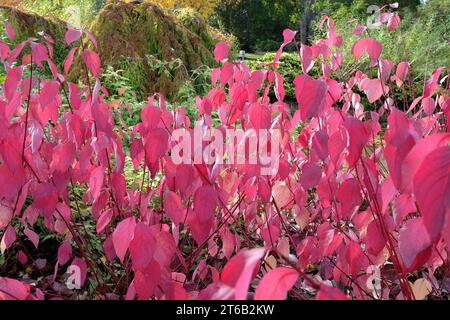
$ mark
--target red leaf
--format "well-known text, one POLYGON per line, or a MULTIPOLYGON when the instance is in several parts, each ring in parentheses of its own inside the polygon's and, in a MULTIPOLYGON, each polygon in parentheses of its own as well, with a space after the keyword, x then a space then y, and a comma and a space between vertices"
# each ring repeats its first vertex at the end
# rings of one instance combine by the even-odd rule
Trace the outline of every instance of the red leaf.
POLYGON ((396 198, 392 204, 393 214, 395 226, 399 226, 407 215, 411 213, 418 211, 415 204, 415 200, 413 196, 409 194, 402 194, 397 199, 396 198))
POLYGON ((42 141, 44 134, 43 130, 39 122, 35 121, 30 121, 29 124, 29 130, 31 137, 31 148, 33 155, 38 150, 42 143, 42 141))
POLYGON ((23 68, 22 66, 18 66, 8 71, 6 79, 4 83, 4 92, 6 97, 8 101, 12 100, 20 84, 20 82, 22 78, 23 68))
POLYGON ((96 225, 96 230, 97 234, 99 234, 103 232, 103 231, 107 226, 111 220, 113 216, 113 210, 111 209, 109 209, 102 213, 102 214, 99 218, 96 225))
POLYGON ((58 263, 61 265, 63 265, 67 263, 72 255, 72 248, 70 242, 70 240, 66 240, 63 244, 61 244, 58 250, 57 256, 58 258, 58 263))
POLYGON ((168 285, 168 287, 165 291, 168 300, 189 300, 189 297, 182 285, 178 283, 174 282, 173 282, 168 285))
POLYGON ((42 62, 45 61, 49 61, 49 58, 47 48, 45 45, 38 43, 31 42, 31 46, 32 52, 33 62, 42 68, 43 68, 42 62))
POLYGON ((101 189, 102 189, 104 180, 104 168, 102 167, 97 167, 91 172, 89 180, 89 187, 88 192, 90 192, 94 201, 99 197, 101 189))
POLYGON ((380 42, 376 40, 369 38, 364 38, 364 39, 357 40, 353 46, 352 51, 352 52, 356 60, 358 60, 367 52, 371 61, 371 66, 376 65, 377 61, 379 58, 381 54, 382 50, 382 46, 380 42))
POLYGON ((13 27, 6 21, 3 21, 3 23, 8 35, 8 38, 12 41, 14 40, 15 36, 15 31, 13 27))
POLYGON ((372 79, 366 78, 361 81, 360 85, 360 89, 364 91, 370 103, 374 103, 377 100, 383 96, 383 94, 387 94, 389 90, 389 88, 388 87, 383 85, 382 81, 379 79, 372 79))
POLYGON ((0 277, 0 300, 25 300, 29 297, 30 293, 30 286, 19 281, 14 279, 0 277))
POLYGON ((227 285, 234 288, 234 300, 246 300, 249 286, 254 277, 254 271, 265 252, 265 248, 248 249, 244 248, 227 263, 221 275, 221 281, 227 285))
POLYGON ((442 230, 446 220, 450 219, 449 201, 450 189, 450 146, 443 146, 430 153, 424 160, 414 177, 414 191, 417 201, 419 209, 422 214, 425 226, 432 239, 436 240, 439 236, 442 230))
POLYGON ((162 113, 161 109, 153 106, 148 106, 142 109, 142 121, 146 128, 150 130, 151 129, 156 129, 161 119, 161 115, 162 113))
POLYGON ((278 101, 283 101, 285 97, 285 93, 284 82, 283 77, 277 72, 275 72, 275 91, 276 97, 278 101))
POLYGON ((319 183, 322 176, 322 170, 318 164, 308 162, 303 166, 301 175, 300 176, 300 183, 305 190, 310 189, 308 188, 316 187, 319 183))
POLYGON ((145 143, 146 159, 147 163, 150 167, 153 176, 156 172, 159 160, 166 152, 168 147, 169 136, 166 130, 161 128, 157 128, 150 131, 146 137, 145 143))
POLYGON ((44 108, 55 100, 59 92, 59 83, 56 81, 47 81, 41 90, 39 97, 39 101, 42 109, 43 108, 44 108))
POLYGON ((364 257, 362 249, 360 243, 355 241, 350 241, 350 242, 347 247, 346 257, 349 267, 350 273, 354 279, 355 278, 356 278, 362 266, 363 261, 364 257))
POLYGON ((6 250, 16 241, 17 237, 14 227, 13 228, 10 224, 4 233, 0 242, 0 253, 3 255, 6 250))
POLYGON ((228 229, 230 228, 225 228, 222 235, 221 234, 222 244, 222 250, 225 257, 229 260, 235 248, 235 235, 228 229))
POLYGON ((341 203, 341 218, 345 219, 350 217, 354 212, 356 207, 362 204, 363 199, 358 181, 354 178, 351 178, 344 181, 340 186, 336 195, 336 199, 341 203))
POLYGON ((38 248, 39 240, 39 235, 26 227, 24 229, 24 233, 28 238, 34 245, 36 249, 38 248))
POLYGON ((431 77, 425 82, 423 94, 423 98, 426 98, 432 96, 438 87, 438 82, 441 74, 443 70, 443 68, 438 68, 433 72, 431 77))
POLYGON ((100 58, 97 53, 94 52, 90 50, 86 49, 83 53, 84 60, 87 66, 91 71, 94 77, 97 77, 100 71, 100 67, 101 63, 100 58))
POLYGON ((70 29, 66 32, 65 36, 65 40, 67 45, 69 45, 74 42, 81 38, 82 34, 82 33, 80 30, 76 29, 70 29))
POLYGON ((413 264, 415 260, 418 255, 429 247, 432 243, 429 235, 424 225, 424 220, 420 217, 411 220, 407 220, 404 227, 400 229, 399 238, 399 251, 403 261, 408 270, 413 264))
POLYGON ((320 115, 324 110, 327 88, 327 86, 325 82, 321 80, 316 80, 311 77, 303 74, 296 77, 294 81, 296 96, 297 102, 298 100, 301 116, 301 120, 305 122, 307 118, 312 117, 316 117, 320 115))
POLYGON ((0 229, 6 227, 9 223, 11 220, 13 216, 13 213, 12 209, 7 206, 0 203, 0 229))
POLYGON ((123 262, 127 251, 133 238, 136 225, 136 220, 134 216, 132 216, 120 222, 113 233, 112 241, 117 255, 121 262, 123 262))
POLYGON ((367 232, 366 236, 364 240, 366 247, 367 252, 373 255, 377 256, 381 250, 385 247, 386 241, 385 237, 381 231, 379 226, 380 222, 376 220, 373 220, 369 225, 367 228, 367 232))
POLYGON ((323 283, 320 285, 320 289, 317 295, 316 299, 319 300, 348 300, 348 298, 343 292, 336 288, 334 288, 323 283))
POLYGON ((293 41, 296 34, 296 31, 291 30, 289 29, 285 29, 283 32, 283 45, 286 45, 293 41))
POLYGON ((140 271, 136 271, 134 279, 134 285, 136 292, 140 299, 144 300, 148 300, 153 294, 161 276, 161 269, 159 264, 155 261, 152 261, 146 270, 140 271))
POLYGON ((98 52, 98 44, 93 34, 88 30, 84 30, 84 31, 88 36, 91 41, 98 52))
POLYGON ((55 188, 53 184, 47 183, 40 183, 32 193, 34 201, 34 206, 38 209, 43 211, 47 215, 51 215, 55 211, 58 200, 58 196, 55 188))
POLYGON ((277 267, 265 275, 264 276, 256 289, 254 297, 255 300, 285 300, 288 291, 292 289, 298 278, 299 274, 295 269, 283 267, 277 267))
POLYGON ((67 77, 68 74, 71 66, 72 65, 75 54, 77 52, 78 48, 72 48, 67 57, 64 64, 64 75, 67 77))
POLYGON ((227 58, 229 54, 230 48, 231 47, 229 43, 225 42, 218 42, 216 45, 214 52, 214 55, 217 62, 219 62, 227 58))
POLYGON ((179 196, 175 193, 171 191, 166 191, 164 195, 164 206, 166 213, 173 221, 176 225, 178 225, 183 221, 185 214, 186 209, 184 209, 179 196))
POLYGON ((397 86, 401 87, 407 76, 409 71, 410 65, 408 62, 404 61, 402 62, 400 62, 397 67, 395 78, 397 86))
POLYGON ((138 223, 134 230, 134 235, 133 239, 130 243, 130 253, 134 271, 142 271, 149 267, 150 264, 153 260, 153 255, 155 251, 156 242, 151 230, 148 226, 142 223, 138 223))
POLYGON ((194 205, 196 216, 201 222, 206 222, 214 217, 215 211, 217 204, 217 194, 213 187, 209 186, 203 186, 196 190, 194 197, 194 205))
POLYGON ((345 124, 348 134, 350 140, 347 148, 349 152, 347 159, 350 168, 351 167, 355 166, 357 162, 360 158, 362 153, 363 148, 367 142, 369 137, 366 129, 363 123, 356 119, 351 117, 346 120, 345 124))
POLYGON ((314 65, 314 61, 313 60, 311 47, 308 46, 304 44, 301 44, 301 48, 300 52, 302 63, 302 69, 304 73, 308 73, 314 65))
POLYGON ((220 77, 220 82, 222 86, 224 86, 228 83, 229 83, 233 76, 234 70, 234 65, 228 62, 225 62, 221 70, 220 77))
POLYGON ((329 137, 325 130, 321 130, 316 132, 315 132, 313 136, 312 137, 312 146, 311 148, 314 153, 316 153, 319 158, 324 161, 328 156, 329 154, 329 149, 328 145, 329 141, 329 137))
POLYGON ((5 61, 9 54, 10 50, 8 45, 2 41, 0 39, 0 57, 2 62, 6 62, 5 61))
MULTIPOLYGON (((418 142, 412 147, 404 158, 401 162, 401 167, 400 182, 397 187, 404 193, 413 193, 413 180, 416 173, 420 167, 426 157, 433 151, 442 146, 446 146, 450 141, 450 133, 437 133, 429 136, 423 139, 418 142)), ((404 150, 407 151, 408 149, 404 150)), ((402 147, 404 146, 400 145, 402 147)))
POLYGON ((29 43, 29 40, 26 40, 22 42, 15 47, 10 54, 9 58, 9 62, 11 66, 12 65, 20 54, 25 46, 26 45, 29 43))
POLYGON ((50 165, 52 172, 57 172, 62 173, 66 171, 72 164, 75 158, 76 148, 75 144, 69 141, 65 143, 57 145, 53 150, 52 161, 50 165))
POLYGON ((271 111, 268 106, 263 105, 258 103, 256 103, 251 106, 250 113, 250 122, 251 122, 254 129, 258 132, 259 129, 269 129, 271 125, 272 115, 271 111))
POLYGON ((400 19, 399 15, 395 14, 391 14, 389 17, 387 27, 388 25, 388 30, 390 31, 394 30, 398 28, 400 24, 400 19))
MULTIPOLYGON (((387 59, 381 59, 380 61, 379 68, 379 72, 378 78, 382 80, 383 81, 382 84, 385 83, 390 80, 390 77, 394 66, 393 62, 387 59)), ((382 88, 386 93, 386 87, 382 87, 382 88)))

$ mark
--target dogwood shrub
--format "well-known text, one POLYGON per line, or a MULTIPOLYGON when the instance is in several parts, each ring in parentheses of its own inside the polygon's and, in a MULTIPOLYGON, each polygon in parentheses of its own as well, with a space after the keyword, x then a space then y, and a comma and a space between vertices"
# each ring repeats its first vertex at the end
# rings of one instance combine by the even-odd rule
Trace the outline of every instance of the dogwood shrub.
MULTIPOLYGON (((447 120, 450 110, 448 68, 437 69, 425 83, 422 95, 411 103, 392 94, 396 90, 408 90, 410 64, 405 61, 396 66, 382 55, 382 44, 368 36, 363 25, 354 32, 361 35, 353 47, 353 59, 371 72, 342 70, 343 53, 339 50, 343 42, 331 18, 325 17, 320 27, 327 31, 327 37, 310 46, 296 44, 303 71, 294 81, 298 110, 292 115, 286 102, 283 79, 276 71, 283 48, 295 40, 295 31, 284 30, 284 42, 269 69, 252 71, 244 64, 235 64, 228 60, 229 43, 219 42, 213 54, 220 66, 212 71, 213 88, 207 96, 197 98, 199 120, 192 124, 184 108, 168 108, 162 95, 151 96, 142 112, 142 121, 130 129, 129 148, 124 136, 124 123, 115 111, 118 103, 108 102, 108 93, 100 84, 101 64, 94 39, 90 33, 71 29, 66 33, 66 44, 73 47, 61 71, 52 63, 53 39, 45 36, 39 40, 29 39, 12 48, 0 40, 0 57, 7 74, 1 90, 0 111, 0 253, 24 265, 35 264, 43 230, 59 239, 59 248, 54 250, 51 271, 39 277, 0 277, 0 299, 49 299, 72 298, 85 290, 102 299, 310 299, 416 299, 445 297, 444 280, 448 281, 448 250, 450 223, 450 137, 447 120), (183 129, 187 132, 214 127, 224 132, 229 129, 265 130, 279 142, 277 169, 269 175, 261 174, 262 164, 235 164, 224 161, 181 163, 172 161, 173 147, 180 142, 171 138, 175 130, 183 129), (65 80, 76 57, 84 61, 84 78, 79 84, 65 80), (60 287, 66 285, 67 269, 70 276, 77 274, 78 287, 68 293, 60 287), (141 175, 135 182, 125 168, 129 162, 141 175), (315 64, 321 67, 321 77, 312 78, 308 73, 315 64), (370 111, 360 102, 364 95, 371 102, 370 111), (39 70, 51 70, 52 77, 45 79, 39 70), (277 101, 270 101, 269 91, 274 90, 277 101)), ((387 7, 382 20, 391 31, 399 25, 400 18, 387 7)), ((245 143, 245 137, 231 145, 234 152, 245 143)), ((14 30, 5 23, 9 39, 14 39, 14 30)), ((258 141, 257 148, 270 148, 272 144, 258 141)), ((200 151, 194 147, 192 158, 200 151)))

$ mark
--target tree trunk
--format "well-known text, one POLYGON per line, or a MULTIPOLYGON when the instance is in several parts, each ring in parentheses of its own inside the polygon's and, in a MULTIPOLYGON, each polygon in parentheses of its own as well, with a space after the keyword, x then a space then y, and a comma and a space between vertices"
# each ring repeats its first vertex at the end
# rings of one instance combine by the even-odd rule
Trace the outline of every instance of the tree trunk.
POLYGON ((314 35, 314 31, 312 28, 312 21, 316 18, 315 6, 316 0, 304 0, 303 5, 302 12, 299 23, 300 39, 303 44, 309 44, 310 38, 314 35))

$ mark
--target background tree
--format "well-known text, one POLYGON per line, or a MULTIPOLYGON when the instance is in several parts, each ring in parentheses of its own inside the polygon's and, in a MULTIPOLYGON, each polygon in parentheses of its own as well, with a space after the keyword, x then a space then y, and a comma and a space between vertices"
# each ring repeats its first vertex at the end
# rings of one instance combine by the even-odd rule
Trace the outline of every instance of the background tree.
POLYGON ((317 11, 315 7, 316 3, 316 0, 306 0, 302 2, 301 13, 301 17, 299 21, 299 27, 301 42, 304 43, 308 43, 308 39, 313 36, 313 30, 312 23, 316 17, 317 11))
POLYGON ((275 43, 275 48, 281 40, 281 36, 283 29, 295 26, 296 20, 299 15, 301 2, 296 0, 225 0, 218 5, 215 11, 215 16, 211 21, 216 27, 223 28, 224 30, 237 36, 243 48, 247 50, 254 50, 263 43, 260 42, 265 40, 266 44, 275 43))
MULTIPOLYGON (((345 20, 351 17, 362 19, 368 16, 367 8, 372 5, 382 6, 391 3, 391 0, 294 0, 225 0, 218 5, 211 21, 214 25, 236 35, 245 50, 252 50, 273 51, 282 41, 280 35, 284 28, 298 29, 302 43, 307 43, 314 35, 314 23, 324 14, 335 17, 339 16, 345 20)), ((414 10, 420 4, 420 0, 399 0, 400 10, 414 10)))

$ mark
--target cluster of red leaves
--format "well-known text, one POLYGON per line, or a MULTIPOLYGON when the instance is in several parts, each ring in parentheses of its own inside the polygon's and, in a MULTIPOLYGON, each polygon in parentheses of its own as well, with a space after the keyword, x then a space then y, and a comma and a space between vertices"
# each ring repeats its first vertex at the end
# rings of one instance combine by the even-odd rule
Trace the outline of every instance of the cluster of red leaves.
MULTIPOLYGON (((396 69, 391 61, 381 58, 382 46, 377 40, 362 37, 353 46, 354 59, 359 60, 368 55, 375 78, 355 69, 349 81, 331 78, 332 74, 339 74, 343 58, 340 49, 344 40, 338 34, 331 19, 326 17, 320 27, 328 29, 328 37, 310 46, 297 46, 304 72, 294 79, 299 109, 292 117, 284 100, 283 78, 276 71, 283 48, 294 40, 296 32, 285 30, 283 43, 270 69, 251 72, 245 64, 234 64, 227 60, 230 46, 219 42, 214 53, 221 66, 212 71, 213 88, 207 96, 197 99, 200 120, 194 126, 212 127, 212 113, 218 114, 221 129, 235 128, 279 130, 281 145, 279 171, 271 176, 260 175, 260 165, 206 164, 174 164, 169 154, 172 130, 192 127, 184 107, 168 110, 162 95, 151 97, 142 112, 142 122, 133 127, 129 155, 136 170, 142 170, 143 178, 139 188, 127 186, 124 165, 127 157, 110 107, 104 98, 109 95, 99 82, 100 66, 95 40, 87 31, 85 38, 93 44, 87 48, 81 31, 69 30, 66 35, 67 45, 80 44, 69 53, 62 75, 52 62, 53 40, 47 37, 41 42, 30 39, 11 49, 0 40, 0 58, 7 72, 0 100, 0 214, 1 253, 11 250, 21 238, 27 238, 38 248, 39 236, 32 228, 40 218, 48 231, 65 236, 56 255, 55 277, 60 267, 72 265, 82 270, 81 281, 84 285, 88 276, 96 280, 99 293, 108 298, 151 299, 286 299, 288 292, 293 299, 373 299, 374 295, 368 280, 373 266, 380 269, 381 292, 376 292, 375 298, 414 299, 415 294, 410 277, 427 277, 436 296, 440 286, 434 272, 447 266, 450 220, 450 136, 446 120, 450 112, 449 81, 440 81, 447 69, 437 69, 425 84, 422 96, 405 108, 391 93, 404 85, 409 73, 409 63, 401 62, 396 69), (78 221, 83 217, 73 191, 76 184, 84 188, 83 203, 88 206, 107 259, 103 263, 92 259, 90 243, 78 221), (83 87, 65 80, 74 59, 78 54, 84 59, 87 84, 83 87), (54 77, 45 80, 32 71, 48 66, 54 77), (322 74, 317 80, 308 74, 314 64, 321 64, 322 74), (361 101, 364 92, 375 110, 367 112, 361 101), (297 139, 291 136, 301 122, 302 128, 297 139), (269 101, 269 91, 274 89, 277 101, 269 101), (21 53, 28 46, 29 54, 21 53)), ((44 287, 0 276, 0 299, 43 299, 51 297, 44 287)), ((391 12, 384 21, 391 30, 398 26, 399 17, 391 12)), ((17 260, 26 262, 31 257, 19 250, 17 260)), ((359 25, 354 33, 362 35, 366 29, 359 25)), ((14 31, 7 27, 9 37, 14 39, 14 31)))

